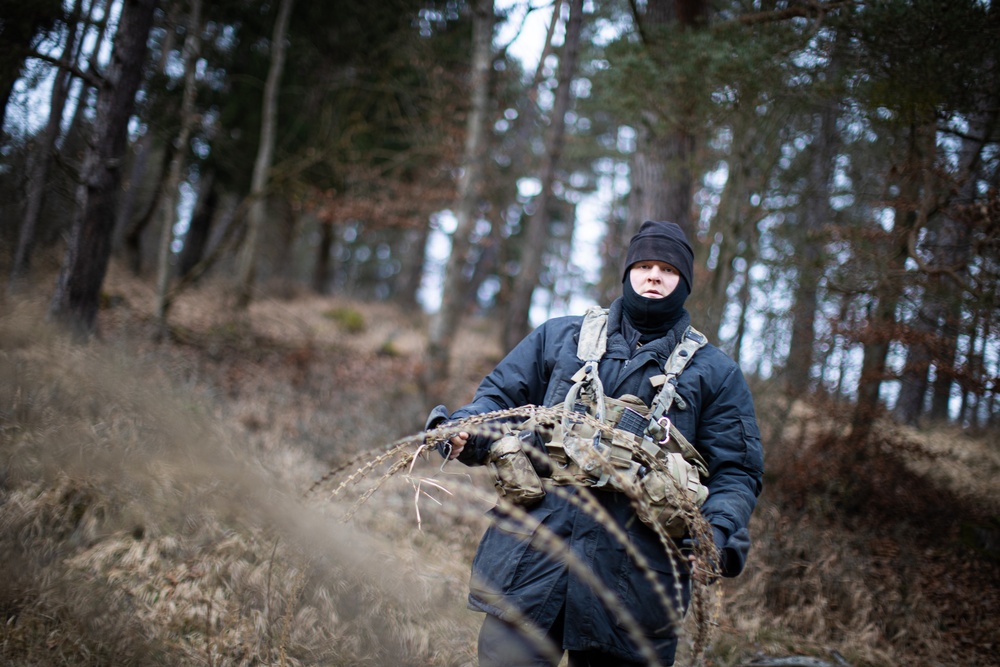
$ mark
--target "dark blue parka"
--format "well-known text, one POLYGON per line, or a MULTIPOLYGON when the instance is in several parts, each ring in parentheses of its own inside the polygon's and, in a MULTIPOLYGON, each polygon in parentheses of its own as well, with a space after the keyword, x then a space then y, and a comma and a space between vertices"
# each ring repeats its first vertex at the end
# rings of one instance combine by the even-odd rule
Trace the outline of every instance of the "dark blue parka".
MULTIPOLYGON (((737 363, 710 344, 698 351, 678 380, 678 400, 668 416, 707 460, 709 496, 701 511, 712 526, 723 576, 735 576, 743 569, 750 543, 748 524, 762 486, 763 453, 751 395, 737 363)), ((494 520, 481 541, 473 565, 470 606, 502 618, 513 619, 511 608, 540 630, 549 629, 565 604, 564 650, 600 650, 630 660, 642 659, 613 610, 606 608, 589 586, 568 571, 564 563, 548 556, 544 550, 530 547, 531 533, 512 522, 494 520)), ((553 318, 533 331, 482 381, 472 402, 450 415, 453 419, 531 404, 553 406, 562 403, 582 362, 576 354, 582 316, 553 318)), ((644 629, 663 663, 672 665, 676 639, 668 615, 620 543, 589 514, 551 492, 528 512, 564 541, 622 602, 644 629)), ((598 367, 607 396, 637 395, 649 406, 657 392, 648 379, 661 373, 671 351, 666 337, 636 348, 628 344, 622 324, 621 298, 610 306, 607 350, 598 367)), ((649 560, 667 591, 675 590, 670 560, 654 532, 637 520, 625 494, 608 491, 594 494, 627 533, 632 545, 649 560)), ((485 462, 489 443, 473 438, 458 459, 473 466, 485 462)), ((681 582, 686 597, 688 581, 681 582)))

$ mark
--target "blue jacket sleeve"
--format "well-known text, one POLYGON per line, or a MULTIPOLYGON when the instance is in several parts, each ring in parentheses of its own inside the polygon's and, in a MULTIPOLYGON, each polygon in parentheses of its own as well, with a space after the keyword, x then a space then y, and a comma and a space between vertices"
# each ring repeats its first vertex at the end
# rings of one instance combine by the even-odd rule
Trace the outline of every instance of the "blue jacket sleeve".
MULTIPOLYGON (((471 402, 455 411, 451 416, 453 420, 494 411, 542 403, 554 361, 547 359, 547 337, 553 324, 549 321, 535 329, 527 336, 482 380, 471 402)), ((480 465, 485 463, 489 448, 494 439, 488 436, 474 436, 457 460, 470 465, 480 465)))
POLYGON ((750 544, 749 520, 763 486, 763 450, 750 392, 744 377, 736 364, 732 363, 714 395, 704 405, 698 429, 697 446, 706 456, 709 466, 708 486, 709 496, 701 511, 712 526, 716 545, 720 553, 720 565, 723 576, 733 577, 739 574, 745 566, 750 544))

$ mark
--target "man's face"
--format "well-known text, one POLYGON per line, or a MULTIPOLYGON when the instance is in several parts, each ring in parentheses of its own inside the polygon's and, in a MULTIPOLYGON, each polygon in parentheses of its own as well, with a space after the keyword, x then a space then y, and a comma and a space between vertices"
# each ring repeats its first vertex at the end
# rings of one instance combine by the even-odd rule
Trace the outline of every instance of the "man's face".
POLYGON ((654 260, 642 260, 633 264, 630 268, 629 277, 632 287, 637 294, 647 298, 664 298, 674 291, 681 278, 675 267, 665 262, 654 260))

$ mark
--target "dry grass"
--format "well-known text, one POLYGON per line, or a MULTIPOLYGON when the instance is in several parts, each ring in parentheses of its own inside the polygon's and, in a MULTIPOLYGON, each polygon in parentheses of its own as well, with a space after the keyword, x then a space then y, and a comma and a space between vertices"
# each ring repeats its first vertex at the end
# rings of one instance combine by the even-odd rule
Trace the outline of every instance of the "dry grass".
POLYGON ((6 575, 0 598, 5 623, 0 631, 0 655, 7 664, 199 664, 468 665, 475 623, 440 590, 460 589, 465 568, 445 558, 417 556, 409 536, 384 537, 375 530, 346 527, 327 514, 328 504, 305 503, 301 494, 316 470, 316 461, 297 450, 259 437, 257 447, 242 440, 239 429, 213 419, 214 400, 189 387, 180 391, 158 366, 135 361, 134 351, 99 343, 75 348, 45 330, 36 314, 22 311, 6 315, 0 324, 3 423, 1 471, 0 552, 6 575))
POLYGON ((1000 585, 996 480, 989 475, 998 454, 995 442, 967 437, 947 428, 919 432, 881 423, 868 455, 851 468, 858 447, 842 436, 846 415, 839 406, 810 406, 799 403, 783 412, 782 439, 768 441, 768 481, 752 526, 756 542, 749 567, 740 579, 726 584, 727 627, 719 654, 745 655, 748 640, 762 654, 806 653, 829 658, 835 653, 854 665, 995 665, 1000 634, 994 620, 1000 610, 1000 585))
MULTIPOLYGON (((37 302, 4 303, 0 323, 0 548, 5 577, 0 578, 0 662, 13 665, 184 664, 225 665, 474 665, 479 616, 464 609, 468 569, 494 495, 482 469, 446 468, 462 475, 442 476, 434 460, 420 461, 412 476, 396 475, 359 507, 350 525, 338 522, 360 490, 335 501, 326 492, 302 495, 329 467, 376 455, 381 446, 419 430, 428 407, 419 387, 421 322, 384 305, 310 296, 260 300, 243 319, 226 313, 222 289, 210 285, 180 299, 172 315, 176 336, 172 343, 151 343, 150 289, 113 269, 107 285, 116 306, 100 313, 101 337, 85 347, 70 345, 44 325, 37 302), (354 334, 322 314, 337 309, 356 309, 366 326, 354 334), (432 477, 455 493, 454 497, 431 487, 415 506, 414 477, 432 477)), ((842 655, 851 665, 993 665, 998 646, 998 456, 997 442, 952 432, 881 428, 862 484, 840 474, 851 451, 838 429, 838 408, 786 402, 755 387, 768 456, 767 484, 752 526, 756 540, 747 572, 725 584, 721 625, 707 663, 740 666, 756 655, 842 655)), ((489 332, 474 322, 459 340, 449 404, 463 403, 499 356, 489 332)))

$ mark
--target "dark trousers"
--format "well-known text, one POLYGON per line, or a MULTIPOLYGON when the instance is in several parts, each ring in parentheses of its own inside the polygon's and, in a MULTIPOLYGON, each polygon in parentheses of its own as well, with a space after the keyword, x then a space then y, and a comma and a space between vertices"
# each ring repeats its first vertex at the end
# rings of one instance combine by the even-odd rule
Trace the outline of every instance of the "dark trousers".
MULTIPOLYGON (((543 636, 532 637, 516 626, 502 621, 491 615, 487 614, 479 635, 478 648, 480 667, 556 667, 561 659, 564 619, 564 613, 560 612, 552 627, 543 636)), ((645 662, 631 662, 603 652, 590 650, 568 652, 569 667, 644 667, 645 662)))

